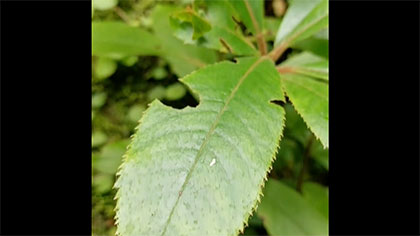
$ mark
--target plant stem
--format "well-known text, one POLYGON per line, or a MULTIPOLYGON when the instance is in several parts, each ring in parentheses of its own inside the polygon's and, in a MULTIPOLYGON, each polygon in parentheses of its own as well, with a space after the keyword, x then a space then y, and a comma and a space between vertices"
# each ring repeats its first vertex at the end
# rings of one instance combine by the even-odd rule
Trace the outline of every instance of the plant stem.
POLYGON ((256 36, 258 48, 262 56, 266 55, 267 53, 267 47, 265 39, 263 34, 260 28, 251 8, 251 7, 247 1, 248 0, 244 0, 245 5, 251 18, 256 34, 256 36))
POLYGON ((267 54, 267 46, 265 42, 264 35, 262 33, 258 33, 257 37, 257 41, 259 52, 260 50, 261 55, 263 55, 267 54))
POLYGON ((282 66, 278 66, 277 68, 276 66, 277 71, 281 74, 292 73, 295 71, 293 67, 282 66))
POLYGON ((287 43, 283 43, 281 44, 277 47, 272 50, 269 54, 269 57, 275 62, 277 61, 286 50, 288 47, 287 43))
POLYGON ((304 175, 306 173, 308 166, 310 155, 310 151, 314 138, 314 137, 312 134, 309 139, 304 152, 303 163, 303 165, 300 174, 299 173, 296 189, 299 193, 300 192, 302 191, 302 187, 304 175))

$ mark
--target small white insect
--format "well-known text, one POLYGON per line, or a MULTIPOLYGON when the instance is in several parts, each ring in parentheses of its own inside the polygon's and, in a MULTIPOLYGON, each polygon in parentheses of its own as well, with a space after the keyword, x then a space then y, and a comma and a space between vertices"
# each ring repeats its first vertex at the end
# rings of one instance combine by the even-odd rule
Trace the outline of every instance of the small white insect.
POLYGON ((216 159, 213 158, 210 164, 210 166, 212 166, 216 163, 216 159))

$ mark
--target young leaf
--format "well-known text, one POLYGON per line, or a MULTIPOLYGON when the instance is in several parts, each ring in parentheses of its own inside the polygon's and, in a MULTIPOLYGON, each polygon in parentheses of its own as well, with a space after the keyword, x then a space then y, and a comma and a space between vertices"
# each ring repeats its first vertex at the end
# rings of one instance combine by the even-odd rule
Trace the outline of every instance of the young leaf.
POLYGON ((124 235, 237 235, 243 228, 260 197, 262 186, 273 161, 282 131, 284 114, 283 108, 269 101, 276 100, 285 101, 281 86, 281 81, 272 61, 266 57, 239 58, 237 64, 226 61, 203 68, 184 77, 181 81, 200 96, 200 104, 195 108, 189 107, 179 110, 168 107, 156 100, 152 102, 143 117, 118 173, 119 177, 115 185, 118 189, 117 213, 118 233, 124 235))
POLYGON ((253 35, 257 35, 262 32, 263 27, 264 23, 263 24, 264 16, 264 1, 262 0, 229 0, 238 13, 241 20, 245 24, 247 28, 253 35))
POLYGON ((264 24, 264 0, 230 0, 230 2, 236 10, 241 20, 246 26, 249 31, 257 38, 258 47, 263 55, 267 52, 266 43, 263 36, 262 32, 264 24))
POLYGON ((270 235, 306 235, 310 236, 317 235, 328 235, 328 219, 323 216, 318 210, 304 199, 298 192, 279 181, 271 179, 267 183, 264 192, 264 197, 258 209, 258 214, 263 220, 264 225, 270 235))
POLYGON ((185 43, 192 44, 218 50, 222 52, 228 52, 237 55, 257 55, 258 52, 252 43, 247 40, 242 34, 235 29, 236 27, 235 23, 231 17, 236 17, 237 13, 230 3, 226 0, 215 1, 207 0, 202 3, 207 6, 206 19, 203 18, 191 9, 187 8, 184 12, 187 12, 191 15, 196 16, 197 21, 210 22, 208 33, 201 30, 199 26, 204 24, 189 24, 184 21, 175 19, 177 15, 171 17, 171 25, 175 31, 175 36, 180 39, 185 43), (194 37, 195 32, 203 32, 198 36, 202 36, 202 38, 194 37))
POLYGON ((179 8, 168 5, 158 5, 151 11, 151 18, 153 22, 152 27, 156 36, 162 43, 162 55, 169 63, 176 74, 180 77, 184 76, 189 73, 208 64, 216 62, 217 58, 216 53, 212 50, 191 45, 186 45, 174 36, 173 37, 174 31, 170 26, 169 16, 174 12, 180 10, 179 8))
POLYGON ((328 81, 328 60, 317 56, 309 52, 303 52, 287 60, 277 67, 280 73, 285 70, 288 73, 292 73, 290 72, 306 75, 312 77, 323 79, 328 81))
POLYGON ((287 41, 289 44, 300 39, 310 36, 316 33, 327 26, 328 26, 328 0, 313 0, 309 1, 305 0, 295 0, 291 5, 288 10, 281 24, 275 40, 275 46, 283 42, 287 41))
POLYGON ((309 1, 305 0, 294 0, 288 9, 284 18, 283 19, 276 37, 275 42, 276 49, 271 52, 272 58, 276 60, 291 44, 307 38, 328 26, 328 0, 313 0, 309 1))
POLYGON ((182 29, 185 27, 189 29, 192 29, 192 40, 195 40, 201 37, 207 32, 211 30, 211 26, 207 21, 197 14, 190 8, 187 8, 187 9, 173 13, 170 18, 172 24, 182 29))
POLYGON ((108 57, 116 59, 121 59, 127 56, 148 55, 155 55, 159 54, 161 45, 159 39, 149 32, 141 28, 129 26, 123 22, 113 21, 108 21, 106 22, 92 22, 92 55, 108 57))
POLYGON ((281 74, 282 83, 286 93, 297 111, 302 117, 310 129, 321 142, 324 147, 328 147, 328 115, 329 117, 328 108, 328 84, 323 82, 317 81, 304 75, 289 73, 281 74))

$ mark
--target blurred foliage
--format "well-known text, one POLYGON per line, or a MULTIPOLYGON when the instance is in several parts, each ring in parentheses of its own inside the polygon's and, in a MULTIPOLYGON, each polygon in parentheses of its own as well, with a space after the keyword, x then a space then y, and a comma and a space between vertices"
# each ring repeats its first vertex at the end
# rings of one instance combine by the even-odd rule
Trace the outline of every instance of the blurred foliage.
MULTIPOLYGON (((188 65, 185 55, 190 53, 196 57, 205 57, 206 63, 212 63, 217 59, 230 58, 229 54, 216 54, 199 51, 191 45, 186 46, 180 41, 174 41, 175 37, 169 31, 160 29, 160 35, 155 35, 161 39, 168 38, 173 43, 164 45, 164 48, 173 50, 173 60, 157 55, 142 55, 92 56, 92 196, 92 235, 115 235, 116 229, 114 220, 115 194, 113 187, 116 172, 132 135, 147 106, 152 100, 157 99, 170 106, 177 108, 182 108, 186 106, 196 106, 198 101, 183 84, 178 82, 178 77, 188 74, 197 67, 188 65)), ((286 125, 284 133, 273 169, 270 173, 269 179, 276 179, 293 189, 297 188, 300 176, 303 180, 303 198, 298 200, 306 199, 328 219, 328 200, 325 193, 325 189, 319 186, 327 186, 328 162, 328 153, 308 129, 306 125, 289 102, 285 105, 286 115, 286 125), (302 172, 304 158, 309 159, 307 172, 302 172)), ((153 11, 155 5, 162 1, 145 0, 92 0, 92 22, 119 21, 133 27, 141 26, 150 29, 158 27, 168 27, 157 24, 153 17, 153 13, 160 17, 169 8, 162 8, 160 12, 153 11)), ((273 42, 276 31, 281 21, 280 17, 284 12, 286 1, 275 0, 272 4, 266 4, 266 24, 268 29, 265 33, 270 41, 269 49, 273 48, 273 42)), ((266 235, 267 231, 259 214, 255 213, 250 219, 243 235, 266 235)), ((316 53, 324 56, 323 43, 329 41, 321 36, 316 36, 305 41, 296 46, 289 55, 299 52, 299 48, 309 47, 313 44, 317 44, 316 53)), ((175 1, 163 1, 165 4, 184 5, 192 2, 188 0, 179 0, 175 1)))

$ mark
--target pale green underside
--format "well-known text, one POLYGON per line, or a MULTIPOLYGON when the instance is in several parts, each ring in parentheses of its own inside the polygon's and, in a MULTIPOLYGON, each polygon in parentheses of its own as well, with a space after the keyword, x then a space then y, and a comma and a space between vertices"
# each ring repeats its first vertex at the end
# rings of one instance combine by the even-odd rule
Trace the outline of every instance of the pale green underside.
POLYGON ((237 235, 256 205, 264 180, 271 165, 282 131, 284 115, 284 108, 269 102, 273 100, 284 100, 281 81, 272 61, 267 58, 242 58, 236 63, 226 61, 206 67, 184 77, 181 81, 200 96, 200 104, 195 108, 189 107, 179 110, 168 107, 156 100, 152 102, 143 117, 137 131, 127 152, 116 183, 118 190, 117 214, 118 234, 126 235, 237 235))
POLYGON ((328 0, 294 0, 288 9, 281 24, 275 40, 275 46, 285 42, 289 45, 299 41, 305 39, 314 34, 327 27, 328 25, 328 0))

